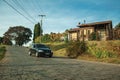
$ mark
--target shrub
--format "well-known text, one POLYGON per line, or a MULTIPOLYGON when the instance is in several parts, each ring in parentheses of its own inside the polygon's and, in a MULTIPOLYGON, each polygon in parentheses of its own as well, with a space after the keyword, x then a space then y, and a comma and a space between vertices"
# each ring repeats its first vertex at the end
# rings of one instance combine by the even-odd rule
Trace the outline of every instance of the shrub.
POLYGON ((93 32, 89 35, 88 39, 91 41, 96 40, 100 40, 100 35, 98 34, 99 33, 93 32))
POLYGON ((87 50, 87 46, 85 42, 84 41, 78 42, 80 41, 76 42, 69 42, 68 47, 66 49, 67 55, 72 58, 78 57, 80 55, 86 52, 87 50))

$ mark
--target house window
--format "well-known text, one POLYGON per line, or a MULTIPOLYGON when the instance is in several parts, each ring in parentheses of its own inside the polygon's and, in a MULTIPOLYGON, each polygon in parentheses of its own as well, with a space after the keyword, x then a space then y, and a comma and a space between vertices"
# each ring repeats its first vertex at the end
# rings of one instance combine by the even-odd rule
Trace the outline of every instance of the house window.
POLYGON ((88 35, 90 35, 90 30, 88 30, 88 35))

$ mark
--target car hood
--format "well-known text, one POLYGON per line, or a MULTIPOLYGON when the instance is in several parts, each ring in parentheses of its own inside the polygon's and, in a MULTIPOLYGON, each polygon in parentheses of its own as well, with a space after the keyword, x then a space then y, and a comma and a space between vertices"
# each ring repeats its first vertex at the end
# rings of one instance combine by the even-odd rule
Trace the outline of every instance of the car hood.
POLYGON ((51 50, 48 48, 36 48, 39 50, 51 50))

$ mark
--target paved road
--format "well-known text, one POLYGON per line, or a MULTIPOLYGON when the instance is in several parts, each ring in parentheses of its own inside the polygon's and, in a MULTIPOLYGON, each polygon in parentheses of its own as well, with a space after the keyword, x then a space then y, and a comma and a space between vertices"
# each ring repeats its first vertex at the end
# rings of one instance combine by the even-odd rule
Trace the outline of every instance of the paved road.
POLYGON ((34 56, 29 56, 27 53, 27 49, 22 47, 18 47, 12 46, 14 47, 7 47, 7 51, 6 56, 1 62, 0 60, 0 80, 120 80, 120 65, 107 64, 94 62, 90 62, 78 60, 65 58, 54 57, 52 58, 38 58, 34 56))

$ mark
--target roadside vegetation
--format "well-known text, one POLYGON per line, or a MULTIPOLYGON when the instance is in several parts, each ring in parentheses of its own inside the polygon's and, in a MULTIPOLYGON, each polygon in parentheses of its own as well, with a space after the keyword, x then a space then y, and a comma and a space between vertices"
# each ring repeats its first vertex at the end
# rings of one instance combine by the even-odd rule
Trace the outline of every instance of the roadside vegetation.
POLYGON ((72 58, 76 58, 80 55, 85 54, 88 48, 86 42, 82 41, 78 41, 76 42, 69 42, 67 47, 66 48, 66 52, 68 57, 72 58))
POLYGON ((3 57, 4 58, 6 50, 5 47, 0 45, 0 59, 1 61, 3 57))
POLYGON ((120 41, 118 40, 114 40, 116 41, 88 41, 87 43, 88 47, 87 54, 84 54, 78 57, 78 59, 88 60, 95 61, 106 62, 111 63, 115 63, 120 64, 120 41))
POLYGON ((97 61, 104 62, 113 63, 120 64, 120 41, 118 40, 114 40, 116 41, 96 41, 80 42, 70 42, 66 43, 62 42, 56 42, 46 43, 53 51, 54 52, 54 56, 65 57, 67 57, 79 59, 93 61, 97 61))

